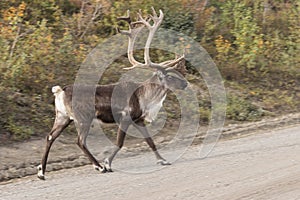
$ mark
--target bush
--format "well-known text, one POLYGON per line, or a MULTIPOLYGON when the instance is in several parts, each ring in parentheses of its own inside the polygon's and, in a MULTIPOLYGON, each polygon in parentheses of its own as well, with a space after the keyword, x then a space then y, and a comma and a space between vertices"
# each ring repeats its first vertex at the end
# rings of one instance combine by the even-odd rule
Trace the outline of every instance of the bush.
POLYGON ((256 121, 261 119, 264 114, 263 110, 260 108, 256 106, 255 106, 246 100, 240 97, 229 95, 227 100, 228 100, 227 108, 226 113, 228 119, 240 121, 256 121))

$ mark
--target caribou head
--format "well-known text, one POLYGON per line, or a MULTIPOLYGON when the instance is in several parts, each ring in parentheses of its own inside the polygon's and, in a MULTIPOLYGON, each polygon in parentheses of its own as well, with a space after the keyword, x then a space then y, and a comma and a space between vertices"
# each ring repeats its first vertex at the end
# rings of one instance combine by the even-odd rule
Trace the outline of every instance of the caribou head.
POLYGON ((138 20, 133 22, 131 19, 129 9, 127 12, 127 16, 119 17, 118 20, 122 20, 127 22, 129 26, 129 30, 121 30, 117 28, 117 31, 122 34, 128 36, 128 47, 127 51, 128 59, 132 66, 124 69, 132 69, 137 67, 144 68, 151 68, 155 70, 153 76, 150 80, 164 87, 172 90, 177 89, 185 89, 188 84, 184 77, 186 72, 184 54, 178 58, 177 57, 173 60, 170 60, 159 63, 155 63, 151 61, 150 56, 150 46, 153 39, 155 33, 162 22, 164 17, 162 10, 159 10, 159 17, 153 7, 152 7, 153 14, 148 17, 148 19, 144 19, 142 16, 141 10, 137 13, 138 17, 138 20), (145 26, 149 31, 148 37, 144 49, 144 63, 138 62, 134 57, 133 53, 135 41, 138 35, 145 26), (154 24, 150 25, 151 20, 154 24))

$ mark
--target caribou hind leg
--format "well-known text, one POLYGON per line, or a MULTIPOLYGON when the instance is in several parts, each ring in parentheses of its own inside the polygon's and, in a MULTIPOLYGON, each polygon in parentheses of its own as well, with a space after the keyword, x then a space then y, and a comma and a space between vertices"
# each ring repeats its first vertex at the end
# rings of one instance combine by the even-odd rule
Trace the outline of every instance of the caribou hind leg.
POLYGON ((159 153, 156 148, 156 146, 153 140, 150 136, 148 131, 143 120, 139 120, 141 121, 136 122, 136 124, 133 124, 136 129, 142 134, 146 142, 150 148, 151 148, 155 155, 157 160, 157 164, 166 165, 171 165, 171 163, 170 163, 163 158, 159 153))
POLYGON ((66 116, 64 116, 58 112, 57 113, 56 118, 52 129, 46 138, 46 147, 43 155, 41 164, 37 167, 38 169, 38 178, 45 180, 45 176, 44 176, 46 168, 47 162, 48 157, 50 149, 53 143, 59 136, 66 127, 70 124, 71 120, 66 116))

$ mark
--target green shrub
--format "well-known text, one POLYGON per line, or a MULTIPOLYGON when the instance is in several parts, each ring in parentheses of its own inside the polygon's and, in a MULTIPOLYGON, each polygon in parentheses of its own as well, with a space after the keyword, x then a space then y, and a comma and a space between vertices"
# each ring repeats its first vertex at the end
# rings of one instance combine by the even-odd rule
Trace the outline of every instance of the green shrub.
POLYGON ((228 119, 240 121, 256 121, 260 119, 261 119, 264 114, 263 110, 260 108, 252 104, 248 101, 240 97, 229 95, 227 101, 228 99, 227 109, 226 114, 228 119))
POLYGON ((8 119, 7 123, 5 127, 8 131, 12 133, 13 137, 11 137, 15 140, 20 140, 29 139, 33 133, 33 131, 31 127, 20 124, 16 120, 14 116, 10 116, 8 119))

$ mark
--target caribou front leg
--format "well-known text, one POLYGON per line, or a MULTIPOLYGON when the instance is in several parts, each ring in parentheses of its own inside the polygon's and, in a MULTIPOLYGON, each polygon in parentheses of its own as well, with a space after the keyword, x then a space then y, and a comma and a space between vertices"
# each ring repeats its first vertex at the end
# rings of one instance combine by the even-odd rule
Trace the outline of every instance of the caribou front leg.
POLYGON ((90 152, 87 147, 86 143, 86 139, 88 135, 90 126, 90 123, 82 123, 78 124, 77 122, 76 126, 77 125, 76 127, 78 131, 78 139, 77 143, 80 148, 88 158, 93 164, 95 169, 101 172, 101 173, 105 173, 106 171, 106 169, 102 166, 99 163, 96 159, 90 152))
POLYGON ((126 132, 130 124, 130 122, 126 121, 124 121, 120 123, 117 134, 117 140, 116 145, 112 153, 109 157, 105 159, 103 164, 104 164, 105 169, 109 172, 112 172, 111 165, 112 162, 114 158, 119 151, 123 146, 126 134, 126 132))
POLYGON ((157 150, 155 145, 154 142, 150 136, 143 120, 140 121, 136 122, 136 124, 133 124, 135 128, 137 128, 139 131, 143 136, 146 142, 152 150, 153 151, 155 155, 157 160, 157 164, 166 165, 172 165, 162 157, 157 150))

